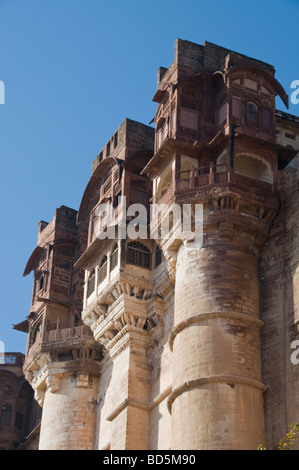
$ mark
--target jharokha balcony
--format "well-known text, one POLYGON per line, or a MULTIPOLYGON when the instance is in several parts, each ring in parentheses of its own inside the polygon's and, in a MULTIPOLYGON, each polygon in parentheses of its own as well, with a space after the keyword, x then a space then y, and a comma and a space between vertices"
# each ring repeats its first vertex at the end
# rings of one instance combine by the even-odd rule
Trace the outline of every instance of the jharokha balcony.
POLYGON ((50 323, 46 322, 42 331, 39 331, 32 339, 30 344, 29 342, 26 358, 26 364, 30 363, 39 352, 53 352, 64 353, 78 349, 81 343, 89 339, 94 339, 90 328, 85 325, 76 326, 67 328, 61 328, 59 321, 50 323))
POLYGON ((216 165, 212 163, 208 166, 204 166, 176 172, 176 179, 171 178, 153 198, 154 204, 169 204, 173 197, 187 194, 205 187, 221 185, 229 183, 233 185, 237 185, 247 190, 251 189, 258 190, 269 193, 274 193, 276 190, 276 185, 271 176, 272 175, 259 175, 249 176, 239 173, 234 169, 225 164, 216 165))

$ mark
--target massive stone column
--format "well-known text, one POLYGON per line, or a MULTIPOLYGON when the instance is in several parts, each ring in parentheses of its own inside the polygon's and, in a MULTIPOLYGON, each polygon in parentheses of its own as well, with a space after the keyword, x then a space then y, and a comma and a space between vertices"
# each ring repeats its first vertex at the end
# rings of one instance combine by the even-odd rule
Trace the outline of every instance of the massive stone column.
POLYGON ((93 450, 95 437, 96 408, 98 388, 99 362, 102 356, 100 346, 89 338, 82 336, 70 341, 66 339, 63 346, 57 342, 53 341, 47 345, 43 345, 41 350, 35 355, 26 359, 25 376, 35 391, 35 398, 43 409, 39 445, 39 450, 93 450))
POLYGON ((54 382, 59 380, 59 390, 53 390, 50 386, 46 387, 43 405, 43 421, 42 419, 39 447, 39 450, 94 450, 94 439, 96 408, 97 390, 97 384, 98 378, 71 374, 53 378, 54 382))
MULTIPOLYGON (((259 317, 258 251, 265 238, 274 210, 266 209, 263 201, 253 201, 249 212, 250 203, 242 198, 241 194, 226 192, 213 197, 204 207, 204 234, 202 246, 182 240, 176 252, 175 275, 175 310, 174 327, 170 341, 173 354, 173 373, 172 392, 168 401, 169 410, 172 416, 172 449, 256 449, 259 443, 265 442, 264 423, 263 394, 266 388, 262 381, 261 360, 260 329, 263 324, 259 317)), ((171 241, 164 244, 165 256, 174 255, 174 245, 171 241)))

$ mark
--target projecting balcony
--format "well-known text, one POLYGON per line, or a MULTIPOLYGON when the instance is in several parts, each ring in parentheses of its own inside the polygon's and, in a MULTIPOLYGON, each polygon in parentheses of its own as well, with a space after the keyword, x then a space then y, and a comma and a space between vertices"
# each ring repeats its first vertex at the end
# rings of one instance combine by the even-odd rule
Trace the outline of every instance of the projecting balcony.
POLYGON ((159 204, 169 204, 173 197, 182 195, 211 186, 220 186, 224 184, 229 184, 236 185, 245 190, 256 190, 269 193, 270 194, 275 192, 275 185, 272 179, 272 175, 261 176, 253 177, 239 173, 236 169, 227 167, 229 166, 225 164, 214 165, 213 163, 209 166, 205 166, 176 172, 176 178, 164 186, 162 190, 157 193, 153 199, 154 203, 159 204))
POLYGON ((67 328, 60 328, 59 321, 52 323, 48 323, 45 329, 29 348, 27 353, 25 362, 28 364, 39 352, 44 351, 58 350, 62 349, 65 350, 74 348, 83 342, 93 339, 93 335, 89 327, 85 325, 67 328))

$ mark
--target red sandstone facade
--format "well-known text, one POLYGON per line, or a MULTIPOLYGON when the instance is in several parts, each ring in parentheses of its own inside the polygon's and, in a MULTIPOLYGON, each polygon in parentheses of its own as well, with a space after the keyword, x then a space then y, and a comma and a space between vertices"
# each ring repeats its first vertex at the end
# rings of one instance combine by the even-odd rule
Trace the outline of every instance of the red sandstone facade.
POLYGON ((33 390, 25 379, 23 371, 24 354, 11 352, 0 355, 0 450, 13 450, 20 449, 25 441, 24 448, 29 449, 38 449, 39 424, 41 413, 41 409, 34 399, 33 390))
POLYGON ((50 223, 40 222, 37 246, 27 264, 24 275, 34 272, 34 286, 30 314, 21 327, 29 333, 24 371, 43 410, 39 449, 256 449, 261 442, 273 449, 291 422, 298 421, 297 367, 291 361, 291 342, 298 337, 298 176, 299 118, 274 109, 276 95, 288 106, 288 96, 275 78, 275 69, 270 65, 209 43, 199 45, 177 39, 175 46, 175 60, 168 69, 159 68, 157 81, 155 128, 126 119, 93 162, 91 176, 78 211, 61 206, 50 223), (135 203, 141 203, 149 210, 150 205, 175 204, 179 207, 189 204, 194 221, 196 204, 203 206, 203 244, 196 247, 171 225, 169 239, 151 238, 147 219, 142 236, 136 239, 121 236, 119 223, 115 228, 115 237, 104 238, 99 209, 102 204, 111 204, 117 216, 120 212, 120 196, 126 196, 124 228, 134 224, 135 213, 127 210, 135 203))

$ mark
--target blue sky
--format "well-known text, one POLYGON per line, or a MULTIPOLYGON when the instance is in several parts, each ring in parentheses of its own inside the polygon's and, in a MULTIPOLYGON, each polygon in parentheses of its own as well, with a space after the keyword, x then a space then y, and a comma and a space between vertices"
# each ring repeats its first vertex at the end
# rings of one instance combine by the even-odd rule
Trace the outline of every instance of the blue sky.
MULTIPOLYGON (((276 76, 290 96, 291 81, 299 79, 298 38, 299 0, 274 1, 254 0, 249 1, 153 0, 147 2, 138 0, 0 0, 0 79, 5 85, 5 104, 0 105, 0 128, 1 266, 0 277, 1 298, 0 321, 0 341, 4 341, 6 352, 25 352, 26 334, 13 330, 12 325, 24 320, 29 312, 32 287, 32 274, 24 279, 22 275, 27 261, 36 244, 38 223, 41 220, 51 221, 56 207, 63 205, 78 209, 82 195, 91 173, 92 161, 126 117, 148 124, 155 114, 156 105, 151 101, 156 89, 156 74, 159 66, 169 67, 174 58, 174 41, 179 38, 201 44, 208 41, 275 65, 276 76)), ((299 105, 291 105, 288 112, 299 116, 299 105)), ((279 97, 276 106, 287 112, 279 97)))

